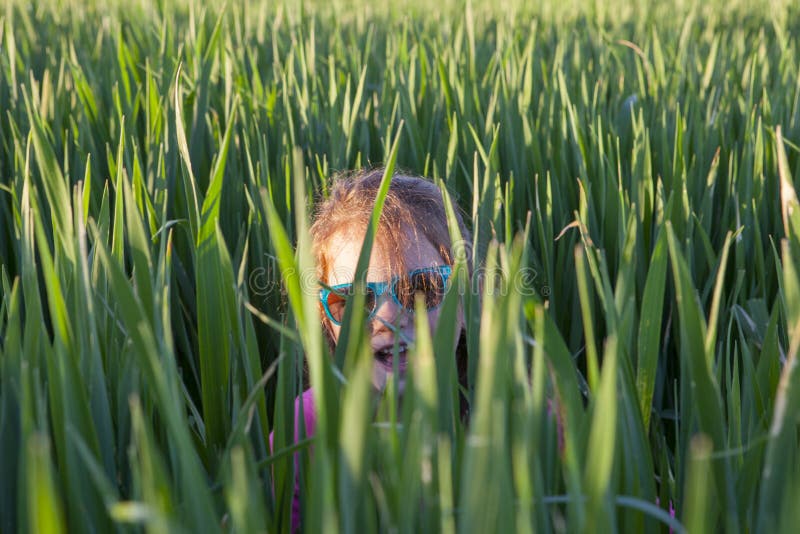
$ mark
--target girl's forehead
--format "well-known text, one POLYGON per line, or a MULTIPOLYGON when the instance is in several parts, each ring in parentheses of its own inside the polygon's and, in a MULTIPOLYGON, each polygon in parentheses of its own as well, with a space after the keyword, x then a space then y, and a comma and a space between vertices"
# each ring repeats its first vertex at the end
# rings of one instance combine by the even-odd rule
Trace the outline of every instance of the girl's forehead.
MULTIPOLYGON (((438 251, 425 237, 421 235, 415 238, 409 237, 395 247, 388 247, 378 239, 373 243, 367 275, 367 281, 382 281, 387 280, 399 273, 399 266, 402 265, 403 270, 411 270, 434 266, 442 264, 442 258, 438 251)), ((333 285, 352 282, 354 278, 357 265, 363 242, 363 236, 355 236, 339 233, 331 237, 326 247, 328 261, 325 277, 328 284, 333 285)))

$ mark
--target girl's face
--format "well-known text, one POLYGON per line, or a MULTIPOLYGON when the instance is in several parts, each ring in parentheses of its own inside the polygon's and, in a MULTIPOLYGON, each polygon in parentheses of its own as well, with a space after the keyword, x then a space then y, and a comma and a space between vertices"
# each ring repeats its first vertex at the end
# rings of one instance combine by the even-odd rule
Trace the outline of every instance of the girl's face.
MULTIPOLYGON (((368 320, 368 334, 374 357, 373 384, 379 390, 383 389, 394 368, 394 343, 398 341, 398 368, 401 379, 407 364, 407 350, 415 343, 415 326, 413 314, 407 311, 392 298, 390 292, 386 292, 377 299, 375 311, 368 320)), ((337 234, 329 241, 328 254, 332 260, 328 274, 328 285, 334 286, 353 282, 363 239, 354 238, 345 234, 337 234)), ((435 247, 426 238, 408 238, 404 254, 405 267, 409 273, 415 270, 441 266, 445 263, 435 247)), ((392 271, 389 259, 377 243, 373 246, 366 278, 367 282, 387 282, 400 273, 392 271)), ((435 332, 441 309, 437 307, 428 311, 428 319, 431 332, 435 332)), ((334 342, 338 342, 341 328, 325 317, 329 324, 334 342)), ((460 315, 459 322, 464 323, 460 315)), ((461 327, 455 330, 460 333, 461 327)))

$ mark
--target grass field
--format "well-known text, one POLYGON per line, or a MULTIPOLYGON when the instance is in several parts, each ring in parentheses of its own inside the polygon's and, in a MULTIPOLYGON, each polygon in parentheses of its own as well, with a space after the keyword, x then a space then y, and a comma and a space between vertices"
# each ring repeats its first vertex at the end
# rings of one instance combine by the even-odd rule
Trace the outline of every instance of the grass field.
MULTIPOLYGON (((395 2, 229 2, 226 7, 183 0, 104 2, 8 0, 0 11, 0 532, 122 532, 289 531, 294 479, 300 482, 304 527, 311 531, 477 532, 590 531, 792 531, 800 522, 800 211, 794 182, 800 178, 800 7, 789 1, 665 2, 606 0, 523 2, 395 2), (471 416, 467 425, 458 418, 458 385, 451 359, 452 339, 420 334, 402 406, 390 387, 375 418, 369 398, 370 363, 359 316, 346 325, 349 340, 330 355, 321 335, 309 249, 307 215, 335 172, 377 164, 435 178, 468 216, 479 269, 487 274, 482 296, 465 293, 471 416), (293 400, 303 389, 304 369, 319 398, 317 436, 293 444, 293 400), (274 456, 267 437, 275 429, 274 456)), ((458 294, 453 290, 442 308, 445 322, 454 322, 458 294)))

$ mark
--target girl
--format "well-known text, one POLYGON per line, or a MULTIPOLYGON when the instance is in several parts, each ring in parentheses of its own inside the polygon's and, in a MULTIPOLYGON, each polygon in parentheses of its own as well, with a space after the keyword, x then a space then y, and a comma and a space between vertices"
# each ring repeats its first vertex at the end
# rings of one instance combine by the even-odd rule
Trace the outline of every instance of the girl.
MULTIPOLYGON (((391 181, 377 230, 367 273, 367 328, 375 360, 373 383, 377 389, 382 389, 388 374, 394 372, 393 349, 396 339, 399 347, 397 367, 402 375, 406 366, 406 353, 415 340, 413 311, 415 294, 420 292, 424 295, 431 332, 435 332, 439 317, 439 309, 455 260, 450 238, 441 191, 433 183, 422 178, 396 174, 391 181)), ((328 199, 319 204, 311 230, 312 248, 317 264, 317 276, 324 287, 320 292, 320 311, 327 339, 332 350, 338 341, 343 316, 359 256, 383 173, 382 168, 340 178, 335 181, 328 199)), ((464 241, 467 258, 471 258, 471 239, 461 217, 457 214, 458 226, 464 241)), ((463 315, 455 331, 460 334, 463 330, 463 315)))
MULTIPOLYGON (((424 296, 431 332, 435 333, 439 318, 441 304, 455 260, 441 190, 431 182, 419 177, 398 174, 392 177, 376 233, 366 277, 366 329, 374 356, 373 383, 376 389, 382 390, 388 377, 397 369, 399 376, 394 378, 401 391, 409 352, 415 341, 414 304, 415 295, 420 293, 424 296)), ((384 171, 376 169, 340 177, 333 182, 329 197, 318 204, 311 229, 312 247, 317 266, 317 276, 321 283, 319 308, 326 337, 331 349, 335 348, 348 302, 359 256, 384 171)), ((313 435, 316 424, 313 391, 309 388, 296 403, 295 440, 299 438, 299 413, 303 413, 306 435, 313 435)), ((455 355, 460 383, 466 387, 466 351, 463 314, 459 313, 458 325, 455 330, 460 341, 455 355)), ((463 241, 468 265, 471 270, 471 237, 458 212, 456 216, 463 241)), ((292 511, 292 530, 299 526, 300 512, 296 485, 292 511)), ((461 416, 466 417, 466 403, 462 398, 461 416)))

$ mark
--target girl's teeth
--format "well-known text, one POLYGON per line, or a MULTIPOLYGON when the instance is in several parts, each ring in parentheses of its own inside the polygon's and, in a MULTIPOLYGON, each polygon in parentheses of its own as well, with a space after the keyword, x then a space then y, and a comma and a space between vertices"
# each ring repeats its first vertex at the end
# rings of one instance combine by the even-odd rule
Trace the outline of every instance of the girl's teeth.
MULTIPOLYGON (((387 349, 382 349, 376 352, 376 356, 383 358, 387 357, 394 356, 394 352, 393 348, 385 348, 387 349)), ((405 355, 406 351, 406 347, 403 346, 399 347, 397 352, 398 356, 405 355)))

